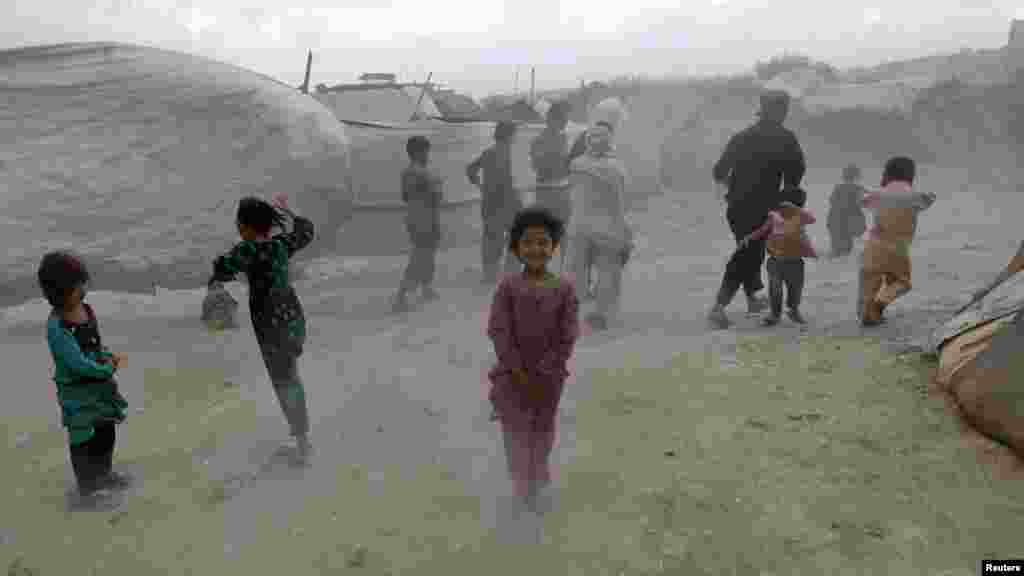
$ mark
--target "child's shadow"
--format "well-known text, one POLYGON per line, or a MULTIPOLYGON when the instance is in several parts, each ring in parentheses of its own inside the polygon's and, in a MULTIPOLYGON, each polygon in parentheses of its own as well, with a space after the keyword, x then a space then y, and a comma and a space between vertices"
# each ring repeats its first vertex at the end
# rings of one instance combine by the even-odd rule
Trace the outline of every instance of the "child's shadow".
POLYGON ((284 473, 290 475, 295 471, 304 470, 310 466, 308 460, 303 459, 297 448, 292 446, 280 446, 274 450, 261 466, 259 470, 260 477, 275 476, 279 473, 284 473))
POLYGON ((214 482, 211 489, 210 502, 214 504, 220 504, 234 499, 254 482, 261 480, 279 480, 292 479, 310 467, 309 461, 301 458, 297 448, 290 446, 280 446, 271 452, 257 470, 246 473, 234 473, 214 482))

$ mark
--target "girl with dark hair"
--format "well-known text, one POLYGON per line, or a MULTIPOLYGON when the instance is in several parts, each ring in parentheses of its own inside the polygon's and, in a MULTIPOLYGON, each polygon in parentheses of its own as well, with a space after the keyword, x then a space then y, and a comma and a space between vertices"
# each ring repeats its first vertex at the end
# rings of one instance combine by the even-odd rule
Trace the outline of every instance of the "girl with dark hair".
POLYGON ((311 221, 292 212, 287 205, 287 196, 281 194, 274 198, 275 206, 259 198, 249 197, 240 200, 236 222, 241 241, 228 252, 215 260, 213 276, 208 284, 212 290, 244 273, 248 279, 250 312, 255 335, 274 390, 297 444, 297 460, 306 464, 310 452, 308 415, 304 387, 297 371, 297 359, 302 354, 306 333, 305 317, 301 303, 289 279, 289 261, 297 252, 310 244, 314 237, 314 227, 311 221), (287 220, 292 220, 293 229, 270 237, 270 232, 276 227, 286 231, 287 220))
POLYGON ((55 366, 54 378, 64 426, 68 431, 71 463, 83 504, 99 504, 109 496, 109 489, 126 488, 130 483, 130 478, 112 470, 112 460, 116 438, 115 427, 125 419, 126 400, 120 394, 114 375, 123 361, 123 357, 113 353, 102 344, 94 311, 84 300, 90 276, 83 262, 71 253, 59 251, 45 254, 38 270, 38 283, 52 309, 47 322, 47 340, 55 366))
POLYGON ((493 408, 493 418, 501 424, 509 471, 518 495, 535 511, 540 490, 551 482, 549 458, 554 446, 556 416, 564 384, 568 376, 567 365, 578 336, 578 301, 573 284, 548 271, 548 265, 563 235, 564 224, 546 209, 534 207, 519 212, 510 230, 509 250, 522 262, 524 269, 521 275, 506 276, 499 284, 493 298, 487 331, 497 353, 497 363, 489 372, 491 387, 489 398, 493 408))

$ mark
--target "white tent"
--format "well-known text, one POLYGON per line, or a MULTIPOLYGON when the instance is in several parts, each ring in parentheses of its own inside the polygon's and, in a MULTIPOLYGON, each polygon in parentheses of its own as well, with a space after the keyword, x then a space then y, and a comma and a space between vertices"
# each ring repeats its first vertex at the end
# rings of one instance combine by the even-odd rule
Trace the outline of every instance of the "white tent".
POLYGON ((249 70, 186 54, 122 44, 75 44, 0 51, 0 131, 5 137, 0 152, 0 190, 4 203, 0 240, 7 249, 0 263, 8 282, 32 276, 40 255, 48 249, 70 246, 95 259, 116 261, 135 271, 193 262, 193 273, 209 273, 209 258, 238 236, 233 224, 235 204, 240 196, 289 192, 296 207, 313 219, 318 228, 318 244, 334 241, 329 230, 345 220, 351 203, 349 141, 343 126, 319 102, 287 85, 249 70))

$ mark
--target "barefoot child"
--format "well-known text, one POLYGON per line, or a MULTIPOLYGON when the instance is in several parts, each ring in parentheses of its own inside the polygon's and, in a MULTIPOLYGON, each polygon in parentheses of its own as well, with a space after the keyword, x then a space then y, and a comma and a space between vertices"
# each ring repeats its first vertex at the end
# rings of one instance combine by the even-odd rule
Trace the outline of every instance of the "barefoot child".
POLYGON ((483 280, 485 284, 492 285, 497 282, 499 269, 503 267, 506 273, 515 273, 516 262, 511 254, 506 251, 508 229, 514 216, 522 207, 522 202, 513 180, 511 153, 517 129, 515 123, 499 122, 494 131, 494 145, 485 150, 467 166, 466 173, 471 183, 480 188, 482 197, 481 212, 483 223, 483 236, 481 246, 483 280))
POLYGON ((409 310, 408 293, 420 287, 422 297, 427 300, 437 299, 438 295, 432 286, 434 278, 437 254, 441 240, 440 207, 442 200, 442 180, 429 167, 430 142, 425 136, 412 136, 407 140, 406 151, 411 163, 401 172, 401 185, 402 199, 407 205, 406 225, 412 247, 410 257, 393 304, 393 311, 399 313, 409 310))
POLYGON ((44 255, 38 270, 38 283, 52 309, 47 322, 47 340, 54 362, 58 401, 61 407, 63 425, 68 431, 71 464, 83 503, 98 503, 109 495, 108 490, 128 487, 131 480, 112 470, 112 460, 116 437, 116 425, 124 420, 127 403, 120 393, 114 376, 123 361, 123 357, 112 353, 102 343, 96 318, 92 309, 84 300, 90 276, 80 258, 66 252, 52 252, 44 255))
POLYGON ((880 191, 867 193, 862 203, 874 213, 873 225, 865 242, 859 279, 858 311, 863 326, 877 326, 883 322, 883 312, 888 305, 912 289, 910 249, 916 230, 919 213, 930 207, 935 202, 935 195, 916 191, 912 189, 916 169, 914 161, 906 157, 894 157, 887 162, 884 168, 880 191))
POLYGON ((305 318, 301 303, 289 280, 289 260, 295 253, 309 245, 314 237, 314 227, 311 221, 294 213, 288 208, 286 195, 276 195, 273 206, 260 198, 247 197, 240 200, 236 222, 241 241, 229 252, 215 259, 213 275, 209 283, 210 289, 218 289, 222 283, 233 280, 240 274, 245 274, 249 284, 249 302, 252 324, 274 390, 296 443, 298 459, 304 463, 310 455, 308 414, 304 388, 297 370, 297 359, 302 354, 306 333, 305 318), (270 236, 272 228, 286 229, 287 220, 291 220, 293 230, 270 236))
POLYGON ((782 201, 777 208, 769 212, 769 217, 760 228, 743 239, 740 246, 767 237, 766 247, 769 258, 766 265, 769 277, 770 314, 763 321, 764 326, 776 326, 780 321, 783 303, 783 286, 786 292, 787 313, 790 319, 799 324, 807 323, 799 310, 805 278, 805 258, 817 258, 817 254, 804 227, 817 221, 812 214, 804 208, 807 193, 799 188, 790 188, 782 191, 782 201))
POLYGON ((563 224, 544 208, 529 208, 518 213, 511 230, 510 249, 524 265, 524 272, 517 276, 508 276, 501 281, 494 295, 488 325, 488 333, 497 354, 497 364, 488 372, 491 382, 490 401, 502 429, 508 466, 518 494, 535 511, 538 492, 552 481, 548 462, 554 443, 557 411, 564 383, 568 376, 567 365, 578 335, 578 301, 572 284, 548 271, 548 265, 563 234, 563 224))

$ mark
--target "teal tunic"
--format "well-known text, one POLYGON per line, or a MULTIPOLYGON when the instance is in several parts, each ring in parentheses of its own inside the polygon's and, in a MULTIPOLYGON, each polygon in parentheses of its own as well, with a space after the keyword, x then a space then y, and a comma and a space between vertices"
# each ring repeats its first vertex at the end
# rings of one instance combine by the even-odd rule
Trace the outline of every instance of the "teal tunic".
POLYGON ((85 324, 77 324, 64 320, 56 309, 51 314, 47 323, 47 340, 55 366, 54 380, 57 387, 57 395, 62 414, 62 424, 68 431, 70 445, 77 445, 87 441, 93 437, 96 425, 101 422, 123 422, 127 403, 119 392, 117 383, 113 377, 115 370, 109 359, 112 355, 102 344, 99 335, 98 324, 90 306, 85 304, 89 319, 85 324))

